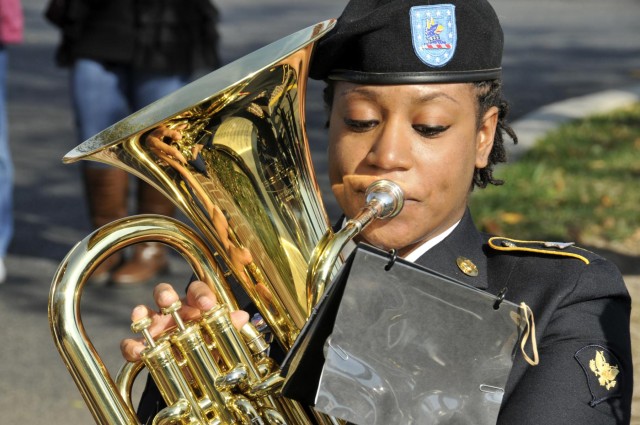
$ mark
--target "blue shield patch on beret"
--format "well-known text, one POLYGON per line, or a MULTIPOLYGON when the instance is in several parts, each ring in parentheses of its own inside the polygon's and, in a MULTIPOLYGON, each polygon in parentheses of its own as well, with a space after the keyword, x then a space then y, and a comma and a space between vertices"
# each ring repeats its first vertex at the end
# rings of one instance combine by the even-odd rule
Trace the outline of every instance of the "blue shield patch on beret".
POLYGON ((456 48, 457 38, 457 33, 455 15, 455 6, 451 4, 439 4, 441 5, 421 6, 415 6, 410 9, 410 17, 413 47, 416 54, 422 62, 433 67, 442 67, 452 59, 456 48))

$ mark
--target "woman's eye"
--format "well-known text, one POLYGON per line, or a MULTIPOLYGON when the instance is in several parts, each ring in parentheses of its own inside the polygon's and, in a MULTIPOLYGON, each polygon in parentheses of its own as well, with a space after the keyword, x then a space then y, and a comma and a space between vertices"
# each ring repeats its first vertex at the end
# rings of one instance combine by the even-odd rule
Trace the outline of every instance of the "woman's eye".
POLYGON ((359 132, 363 132, 369 130, 373 128, 378 124, 378 120, 358 120, 346 118, 344 120, 346 126, 353 131, 359 132))
POLYGON ((451 126, 442 126, 434 125, 436 126, 426 125, 412 125, 413 129, 417 132, 424 137, 433 137, 437 136, 448 129, 451 126))

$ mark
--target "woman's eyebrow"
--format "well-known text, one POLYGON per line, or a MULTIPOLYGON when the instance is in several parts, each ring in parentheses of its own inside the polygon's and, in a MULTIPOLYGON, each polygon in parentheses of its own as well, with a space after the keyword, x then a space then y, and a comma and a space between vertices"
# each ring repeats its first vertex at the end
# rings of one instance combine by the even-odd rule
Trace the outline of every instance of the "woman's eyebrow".
MULTIPOLYGON (((349 87, 339 91, 339 96, 347 96, 351 94, 356 94, 371 99, 376 99, 383 95, 366 87, 349 87)), ((428 93, 417 95, 414 102, 417 104, 422 103, 426 103, 443 97, 457 104, 461 104, 457 99, 442 91, 433 91, 428 93)))
POLYGON ((423 95, 418 96, 415 103, 424 103, 432 101, 443 97, 457 104, 461 103, 455 98, 444 92, 440 91, 431 92, 423 95))
POLYGON ((340 90, 339 95, 342 96, 347 96, 351 94, 356 94, 361 95, 368 98, 374 99, 380 96, 374 91, 376 90, 371 90, 365 87, 348 87, 340 90))

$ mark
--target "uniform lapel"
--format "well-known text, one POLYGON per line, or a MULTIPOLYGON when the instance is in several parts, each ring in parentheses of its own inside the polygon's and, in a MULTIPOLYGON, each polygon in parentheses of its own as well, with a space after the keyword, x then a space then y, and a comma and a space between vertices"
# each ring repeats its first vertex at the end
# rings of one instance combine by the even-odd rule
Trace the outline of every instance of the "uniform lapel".
POLYGON ((479 289, 488 289, 487 255, 485 251, 485 240, 475 227, 469 210, 467 209, 460 223, 450 235, 419 258, 415 263, 441 273, 479 289), (476 267, 478 272, 477 276, 471 276, 464 273, 458 265, 458 259, 470 261, 476 267))

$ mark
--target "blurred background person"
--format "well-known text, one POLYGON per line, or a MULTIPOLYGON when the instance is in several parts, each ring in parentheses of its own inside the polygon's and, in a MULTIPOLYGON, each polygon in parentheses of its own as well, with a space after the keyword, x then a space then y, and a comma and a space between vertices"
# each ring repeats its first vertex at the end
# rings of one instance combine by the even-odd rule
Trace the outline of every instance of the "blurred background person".
MULTIPOLYGON (((217 21, 218 13, 216 6, 209 0, 51 0, 44 15, 61 30, 61 40, 55 56, 58 66, 70 67, 70 89, 77 133, 77 145, 132 113, 180 88, 201 73, 211 71, 219 66, 217 21)), ((91 224, 96 228, 128 214, 129 188, 135 189, 133 212, 138 214, 151 213, 172 216, 175 210, 173 204, 150 185, 138 179, 131 181, 127 173, 103 164, 86 161, 81 166, 91 224)), ((124 259, 123 253, 116 253, 104 262, 93 274, 92 281, 96 283, 110 282, 117 285, 130 285, 144 283, 167 270, 168 264, 166 248, 158 243, 143 243, 133 247, 131 255, 124 259)))
POLYGON ((0 284, 6 281, 6 267, 4 261, 13 233, 13 166, 9 141, 8 122, 6 98, 6 85, 9 54, 6 46, 22 42, 24 22, 22 8, 20 0, 0 0, 0 284))

